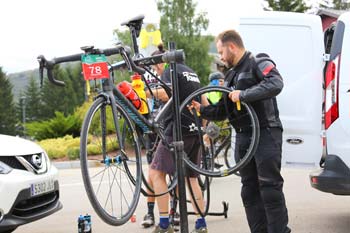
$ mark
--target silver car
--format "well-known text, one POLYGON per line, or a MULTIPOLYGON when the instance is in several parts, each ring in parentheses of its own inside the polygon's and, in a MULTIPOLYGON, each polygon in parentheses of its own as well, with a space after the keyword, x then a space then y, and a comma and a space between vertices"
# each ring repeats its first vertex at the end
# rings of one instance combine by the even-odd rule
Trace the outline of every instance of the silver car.
POLYGON ((19 226, 45 217, 54 213, 63 207, 59 200, 59 192, 58 171, 51 163, 45 151, 40 146, 33 142, 22 138, 5 135, 0 135, 0 232, 12 232, 19 226))

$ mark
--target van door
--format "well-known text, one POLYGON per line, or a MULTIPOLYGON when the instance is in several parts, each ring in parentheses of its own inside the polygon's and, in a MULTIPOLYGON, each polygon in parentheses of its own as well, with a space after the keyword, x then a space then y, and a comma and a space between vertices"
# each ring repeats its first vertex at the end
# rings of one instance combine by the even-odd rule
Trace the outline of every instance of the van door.
POLYGON ((350 47, 349 39, 350 37, 350 12, 341 15, 337 21, 332 41, 332 44, 330 52, 330 60, 327 65, 325 81, 325 125, 327 141, 327 153, 336 155, 350 168, 350 68, 350 53, 349 55, 350 47))
POLYGON ((322 140, 321 133, 322 129, 323 75, 324 62, 323 55, 324 49, 323 34, 320 16, 297 13, 285 12, 264 12, 260 15, 241 17, 238 30, 241 35, 246 48, 255 54, 263 52, 267 53, 276 62, 277 68, 280 72, 284 80, 284 89, 277 97, 280 114, 284 129, 283 136, 283 149, 282 164, 302 164, 315 165, 319 163, 322 152, 322 140))

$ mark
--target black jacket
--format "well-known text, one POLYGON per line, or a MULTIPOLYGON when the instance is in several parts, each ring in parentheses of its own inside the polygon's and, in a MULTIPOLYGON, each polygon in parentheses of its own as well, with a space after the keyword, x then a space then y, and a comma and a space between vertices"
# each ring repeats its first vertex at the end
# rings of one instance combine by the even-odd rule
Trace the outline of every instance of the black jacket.
MULTIPOLYGON (((277 105, 276 97, 281 91, 283 87, 283 81, 281 76, 275 66, 274 62, 265 54, 255 57, 250 52, 246 52, 242 58, 236 66, 227 71, 225 78, 225 86, 234 89, 241 90, 240 97, 241 101, 251 104, 258 117, 260 126, 261 128, 272 127, 278 127, 282 129, 282 124, 279 118, 279 113, 277 105)), ((237 111, 236 104, 231 101, 228 97, 228 95, 224 95, 223 97, 216 105, 202 106, 200 111, 203 118, 211 120, 222 120, 229 118, 231 124, 237 129, 250 129, 250 119, 245 113, 244 109, 237 111)))
MULTIPOLYGON (((178 92, 180 104, 192 93, 200 88, 200 80, 196 73, 189 67, 183 64, 176 64, 177 75, 176 79, 178 80, 179 90, 179 94, 178 92)), ((196 132, 192 130, 194 122, 192 115, 187 108, 184 108, 181 116, 182 136, 189 135, 195 135, 196 132)), ((173 136, 173 128, 174 114, 171 112, 164 120, 164 124, 166 127, 165 134, 168 136, 173 136)), ((166 83, 171 84, 170 73, 170 67, 164 70, 161 79, 166 83)), ((174 108, 171 106, 170 111, 174 108)))

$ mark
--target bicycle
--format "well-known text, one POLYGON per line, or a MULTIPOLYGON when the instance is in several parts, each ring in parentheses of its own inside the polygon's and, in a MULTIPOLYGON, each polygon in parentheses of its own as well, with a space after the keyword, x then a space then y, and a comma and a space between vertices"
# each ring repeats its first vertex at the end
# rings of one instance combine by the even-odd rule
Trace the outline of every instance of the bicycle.
MULTIPOLYGON (((141 168, 140 147, 137 134, 133 133, 129 141, 132 148, 132 154, 127 152, 127 146, 123 143, 121 131, 121 125, 126 125, 131 132, 135 132, 135 124, 142 128, 145 132, 158 131, 159 135, 163 136, 155 123, 147 121, 127 99, 115 88, 110 76, 101 80, 103 89, 98 95, 89 109, 86 115, 82 126, 80 152, 81 167, 84 184, 89 199, 97 214, 107 223, 111 225, 122 225, 131 217, 137 205, 140 193, 141 182, 141 168), (99 167, 95 168, 90 167, 91 161, 88 161, 87 154, 95 154, 98 158, 93 161, 99 167), (118 196, 120 203, 115 205, 113 195, 118 196), (120 193, 112 193, 116 186, 120 193), (103 166, 101 171, 97 171, 101 164, 103 166), (89 145, 94 143, 94 147, 89 145), (97 181, 97 186, 93 183, 97 181), (99 177, 99 181, 95 178, 99 177), (118 206, 116 210, 114 206, 118 206)), ((76 61, 81 60, 84 55, 108 55, 118 54, 122 55, 126 65, 129 69, 140 73, 144 72, 142 68, 136 65, 134 61, 130 58, 130 50, 123 45, 119 45, 115 48, 101 50, 92 48, 94 46, 83 47, 84 53, 68 56, 56 58, 50 61, 46 60, 44 56, 38 56, 40 75, 43 79, 43 71, 46 67, 49 81, 55 85, 64 86, 64 82, 55 79, 52 70, 54 66, 60 63, 76 61)), ((162 55, 142 59, 135 62, 170 62, 182 60, 184 55, 181 50, 175 50, 162 55)))
MULTIPOLYGON (((102 89, 87 112, 82 127, 81 135, 80 154, 81 170, 85 188, 90 202, 99 217, 108 224, 117 226, 126 223, 135 211, 140 196, 142 179, 142 171, 139 139, 135 129, 136 124, 145 133, 155 132, 160 138, 164 140, 163 128, 159 123, 164 116, 169 113, 174 98, 171 98, 154 120, 150 121, 143 116, 138 111, 113 84, 113 76, 108 76, 101 78, 102 89), (127 125, 127 132, 130 132, 127 144, 121 132, 121 126, 127 125), (94 160, 89 159, 91 155, 96 155, 94 160), (90 166, 92 162, 95 166, 90 166), (118 204, 114 203, 117 199, 118 204)), ((55 79, 52 72, 54 65, 66 62, 79 61, 83 57, 95 55, 100 57, 118 54, 122 55, 123 61, 109 66, 108 70, 126 67, 130 70, 143 74, 145 71, 141 66, 167 62, 171 64, 174 78, 176 74, 176 68, 175 63, 184 59, 184 54, 182 50, 172 50, 163 54, 150 57, 131 59, 130 54, 130 49, 120 44, 115 48, 103 50, 96 49, 92 46, 83 47, 84 53, 46 60, 44 56, 38 56, 40 76, 43 80, 43 72, 46 67, 49 81, 56 85, 63 86, 64 82, 55 79)), ((218 176, 210 167, 205 166, 197 169, 200 174, 218 176)), ((243 161, 223 172, 225 176, 245 165, 243 161)), ((248 104, 242 103, 243 110, 253 115, 252 109, 248 104)), ((251 158, 253 150, 251 148, 242 160, 247 161, 251 158)), ((253 131, 256 135, 256 119, 252 117, 253 131)), ((179 111, 179 117, 186 105, 182 104, 179 111)), ((182 152, 174 145, 168 145, 177 151, 182 152)), ((227 93, 228 89, 219 89, 223 91, 227 93)), ((252 144, 256 144, 256 140, 252 140, 252 144)), ((180 105, 175 101, 174 106, 180 105)), ((200 94, 200 90, 193 94, 200 94)), ((188 162, 185 155, 186 164, 188 162)))

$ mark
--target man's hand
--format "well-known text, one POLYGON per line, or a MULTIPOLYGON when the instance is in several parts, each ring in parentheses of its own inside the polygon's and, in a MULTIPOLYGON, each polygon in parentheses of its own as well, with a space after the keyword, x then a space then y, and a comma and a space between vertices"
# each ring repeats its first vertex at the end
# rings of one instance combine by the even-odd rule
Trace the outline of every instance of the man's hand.
POLYGON ((233 90, 233 91, 229 93, 229 98, 230 98, 232 102, 236 102, 240 101, 239 96, 241 91, 239 90, 233 90))
POLYGON ((200 108, 201 104, 199 102, 192 100, 191 105, 187 105, 187 107, 191 113, 192 111, 193 107, 196 111, 196 112, 200 112, 200 108))

